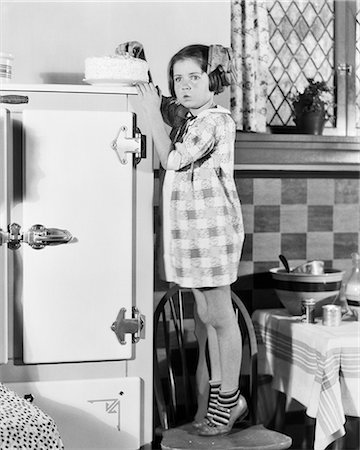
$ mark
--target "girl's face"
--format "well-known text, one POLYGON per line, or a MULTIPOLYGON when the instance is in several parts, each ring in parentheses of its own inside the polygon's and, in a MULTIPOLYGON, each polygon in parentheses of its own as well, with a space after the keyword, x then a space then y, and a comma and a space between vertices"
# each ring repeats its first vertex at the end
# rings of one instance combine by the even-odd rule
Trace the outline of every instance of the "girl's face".
POLYGON ((174 88, 177 99, 182 105, 192 110, 197 110, 205 106, 209 107, 212 102, 214 93, 209 90, 209 78, 207 74, 203 72, 199 64, 196 60, 190 58, 178 61, 174 65, 173 70, 174 88))

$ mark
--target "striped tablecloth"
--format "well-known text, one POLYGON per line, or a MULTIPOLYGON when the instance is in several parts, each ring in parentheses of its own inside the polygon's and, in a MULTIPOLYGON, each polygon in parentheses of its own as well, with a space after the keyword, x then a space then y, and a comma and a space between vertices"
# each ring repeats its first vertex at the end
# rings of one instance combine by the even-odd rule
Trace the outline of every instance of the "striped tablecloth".
POLYGON ((344 425, 346 415, 360 417, 360 322, 350 321, 342 321, 339 327, 329 327, 323 326, 320 320, 313 324, 302 323, 300 317, 289 316, 285 309, 256 310, 252 316, 259 342, 264 344, 266 352, 266 371, 273 375, 273 387, 298 401, 306 407, 306 412, 308 416, 316 419, 314 449, 323 450, 332 442, 345 434, 344 425))

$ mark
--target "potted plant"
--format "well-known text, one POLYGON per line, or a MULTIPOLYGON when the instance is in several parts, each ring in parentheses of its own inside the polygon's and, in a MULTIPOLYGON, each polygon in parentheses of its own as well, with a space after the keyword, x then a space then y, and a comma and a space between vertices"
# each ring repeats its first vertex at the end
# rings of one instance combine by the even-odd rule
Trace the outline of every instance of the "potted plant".
POLYGON ((332 102, 332 90, 328 87, 324 81, 316 81, 312 78, 307 78, 308 84, 302 93, 298 92, 291 96, 293 111, 294 121, 297 127, 298 133, 315 134, 321 135, 322 134, 325 122, 330 116, 328 109, 332 102))

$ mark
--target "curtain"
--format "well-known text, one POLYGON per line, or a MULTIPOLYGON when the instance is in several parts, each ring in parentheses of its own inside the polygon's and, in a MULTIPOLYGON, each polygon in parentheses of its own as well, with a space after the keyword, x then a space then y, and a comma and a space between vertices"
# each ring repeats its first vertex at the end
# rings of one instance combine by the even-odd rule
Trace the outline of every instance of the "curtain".
POLYGON ((266 107, 268 95, 268 78, 270 74, 268 68, 269 40, 268 21, 268 14, 265 0, 232 0, 231 7, 231 45, 233 50, 236 79, 231 87, 231 112, 239 130, 259 132, 265 132, 267 112, 266 107))
POLYGON ((356 128, 360 129, 360 0, 357 0, 356 7, 356 33, 355 31, 356 37, 356 50, 355 73, 355 81, 356 87, 355 85, 356 96, 355 94, 356 102, 356 128))

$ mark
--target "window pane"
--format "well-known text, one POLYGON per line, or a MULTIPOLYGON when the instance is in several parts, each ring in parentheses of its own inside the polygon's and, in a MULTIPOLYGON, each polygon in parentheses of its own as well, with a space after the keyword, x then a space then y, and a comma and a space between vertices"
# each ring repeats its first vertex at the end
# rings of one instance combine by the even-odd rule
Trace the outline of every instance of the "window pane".
MULTIPOLYGON (((301 93, 308 83, 306 78, 313 78, 317 81, 325 81, 330 89, 334 89, 334 29, 335 25, 334 10, 334 0, 314 0, 310 2, 301 0, 284 1, 280 0, 271 0, 268 2, 269 16, 270 46, 270 70, 271 76, 269 82, 269 104, 267 122, 272 126, 294 125, 291 110, 291 102, 288 95, 298 89, 301 93)), ((333 126, 328 121, 327 126, 333 126)), ((331 109, 330 114, 334 113, 331 109)))

